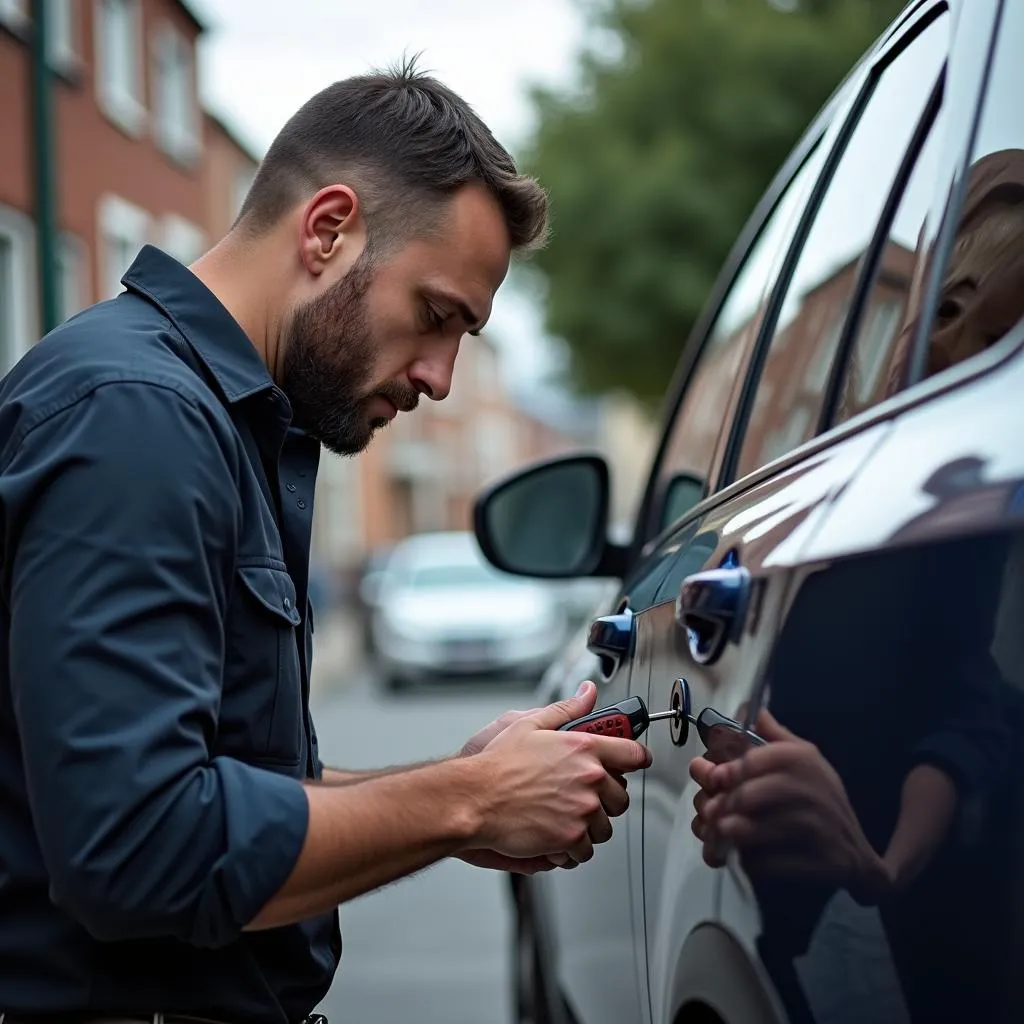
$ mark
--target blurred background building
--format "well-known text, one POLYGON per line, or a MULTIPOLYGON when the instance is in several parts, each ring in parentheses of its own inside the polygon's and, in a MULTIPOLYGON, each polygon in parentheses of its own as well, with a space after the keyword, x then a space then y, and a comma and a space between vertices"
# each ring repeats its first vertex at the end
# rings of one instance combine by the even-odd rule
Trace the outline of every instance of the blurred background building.
MULTIPOLYGON (((143 244, 152 243, 188 264, 230 228, 257 169, 259 156, 240 140, 227 121, 202 107, 197 80, 197 49, 206 27, 198 9, 183 0, 45 0, 47 75, 40 77, 33 44, 35 0, 0 0, 0 337, 0 372, 7 371, 47 328, 88 305, 119 293, 121 277, 143 244), (52 296, 47 300, 40 247, 52 245, 52 296)), ((553 391, 510 388, 497 344, 487 336, 465 340, 450 397, 443 404, 424 403, 415 415, 399 417, 358 460, 324 455, 314 521, 314 567, 323 597, 348 595, 368 553, 414 533, 468 528, 474 494, 484 485, 522 463, 583 447, 603 449, 618 466, 615 517, 628 519, 645 460, 636 451, 650 436, 649 420, 628 397, 577 403, 553 391)))

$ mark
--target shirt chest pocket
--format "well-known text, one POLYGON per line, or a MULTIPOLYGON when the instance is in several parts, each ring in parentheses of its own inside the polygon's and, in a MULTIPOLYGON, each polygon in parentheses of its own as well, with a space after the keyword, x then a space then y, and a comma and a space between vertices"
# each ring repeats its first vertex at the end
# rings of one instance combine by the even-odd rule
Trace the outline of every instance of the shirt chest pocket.
POLYGON ((293 765, 302 758, 303 716, 302 683, 297 630, 302 618, 297 611, 295 585, 286 570, 261 566, 242 566, 237 571, 236 584, 228 615, 227 646, 223 695, 218 733, 218 746, 222 752, 237 758, 293 765))

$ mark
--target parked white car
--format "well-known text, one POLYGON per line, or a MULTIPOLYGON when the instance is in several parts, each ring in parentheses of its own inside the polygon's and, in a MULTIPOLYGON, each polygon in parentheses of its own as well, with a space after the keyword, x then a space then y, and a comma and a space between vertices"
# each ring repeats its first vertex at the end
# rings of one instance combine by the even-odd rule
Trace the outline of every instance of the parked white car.
POLYGON ((379 588, 371 628, 383 683, 393 690, 416 680, 498 674, 527 679, 538 677, 560 650, 567 637, 568 615, 558 590, 549 583, 512 576, 496 570, 486 562, 472 533, 420 533, 398 544, 388 561, 379 588))

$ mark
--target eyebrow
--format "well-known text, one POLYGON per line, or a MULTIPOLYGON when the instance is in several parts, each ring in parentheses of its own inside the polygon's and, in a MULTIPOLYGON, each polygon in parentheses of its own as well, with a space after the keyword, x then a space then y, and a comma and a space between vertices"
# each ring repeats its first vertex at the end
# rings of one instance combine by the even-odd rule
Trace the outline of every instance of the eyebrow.
POLYGON ((461 317, 468 326, 466 332, 472 336, 479 336, 485 324, 484 318, 478 316, 464 299, 457 294, 441 287, 431 286, 426 290, 439 300, 455 307, 461 317))

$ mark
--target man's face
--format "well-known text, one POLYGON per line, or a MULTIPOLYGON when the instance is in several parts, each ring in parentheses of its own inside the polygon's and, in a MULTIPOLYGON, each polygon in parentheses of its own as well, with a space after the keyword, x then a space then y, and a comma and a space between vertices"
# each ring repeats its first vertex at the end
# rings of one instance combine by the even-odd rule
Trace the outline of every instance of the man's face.
POLYGON ((484 190, 471 185, 455 195, 437 231, 429 238, 410 240, 380 259, 366 248, 342 276, 326 274, 321 293, 295 307, 285 331, 281 383, 292 404, 296 423, 337 454, 352 455, 365 449, 377 430, 387 425, 398 413, 414 410, 421 395, 440 401, 449 393, 455 360, 463 334, 478 331, 489 316, 494 295, 507 273, 510 253, 507 232, 498 203, 484 190))

